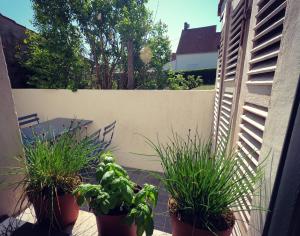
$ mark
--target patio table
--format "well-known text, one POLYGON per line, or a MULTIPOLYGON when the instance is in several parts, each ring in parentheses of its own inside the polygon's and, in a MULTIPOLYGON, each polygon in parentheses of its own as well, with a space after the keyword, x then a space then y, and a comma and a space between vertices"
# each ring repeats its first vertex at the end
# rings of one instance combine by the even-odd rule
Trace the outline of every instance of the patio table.
POLYGON ((84 127, 92 123, 92 120, 75 119, 65 118, 55 118, 32 126, 30 127, 21 128, 21 133, 23 141, 24 144, 34 142, 35 137, 41 137, 45 140, 50 140, 59 136, 65 133, 73 130, 77 128, 84 127))

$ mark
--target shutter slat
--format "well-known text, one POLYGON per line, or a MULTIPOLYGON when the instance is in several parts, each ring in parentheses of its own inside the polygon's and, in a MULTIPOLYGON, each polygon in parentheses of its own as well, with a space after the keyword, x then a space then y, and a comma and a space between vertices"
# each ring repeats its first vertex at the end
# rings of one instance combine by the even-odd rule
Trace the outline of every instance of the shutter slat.
MULTIPOLYGON (((237 38, 238 38, 242 35, 239 33, 237 33, 234 37, 229 40, 229 44, 231 44, 237 40, 237 38)), ((239 40, 238 39, 238 41, 239 41, 239 40)))
POLYGON ((240 128, 244 131, 249 135, 260 143, 262 144, 263 141, 261 137, 246 127, 245 125, 241 124, 240 123, 240 128))
POLYGON ((275 43, 280 41, 282 37, 282 34, 279 35, 274 37, 270 39, 256 47, 251 50, 251 53, 254 53, 267 47, 275 43))
POLYGON ((237 63, 235 63, 227 67, 227 69, 235 68, 237 65, 237 63))
POLYGON ((248 62, 251 64, 252 64, 267 60, 278 56, 279 52, 279 50, 274 51, 272 52, 259 57, 255 57, 248 62))
POLYGON ((259 129, 259 130, 264 131, 264 125, 259 124, 259 123, 254 120, 251 119, 245 115, 242 115, 242 119, 252 125, 259 129))
POLYGON ((237 73, 234 71, 230 72, 225 74, 226 78, 228 76, 235 75, 237 73))
POLYGON ((283 2, 283 3, 268 15, 265 17, 258 23, 256 25, 254 28, 254 30, 257 30, 259 28, 274 16, 286 7, 286 1, 283 2))
POLYGON ((226 125, 230 126, 229 125, 229 121, 226 119, 225 118, 225 117, 222 116, 220 117, 222 121, 226 123, 226 125))
POLYGON ((258 80, 260 81, 250 80, 252 81, 247 81, 246 84, 249 85, 264 86, 270 86, 274 83, 273 82, 272 80, 258 80))
POLYGON ((284 21, 284 18, 281 18, 281 19, 272 24, 268 27, 258 34, 253 38, 253 41, 256 41, 262 37, 276 28, 282 25, 284 21))
POLYGON ((242 24, 241 26, 241 24, 237 26, 234 30, 234 31, 231 32, 232 35, 236 35, 234 34, 238 33, 238 31, 241 31, 242 24))
POLYGON ((248 105, 244 105, 243 108, 245 110, 252 113, 264 118, 267 118, 268 112, 260 110, 260 109, 255 108, 248 105))
POLYGON ((223 97, 224 96, 226 98, 232 99, 233 97, 233 95, 228 93, 224 93, 223 97))
MULTIPOLYGON (((241 139, 242 140, 258 155, 260 155, 260 152, 258 148, 242 134, 240 132, 239 136, 241 139)), ((254 165, 258 165, 258 161, 255 159, 253 159, 253 163, 254 165)))
POLYGON ((248 75, 262 74, 263 73, 274 72, 276 70, 276 66, 268 66, 270 67, 266 67, 258 69, 250 70, 248 73, 248 75))
POLYGON ((240 48, 236 48, 236 49, 232 51, 232 52, 227 55, 227 58, 230 58, 232 55, 237 54, 237 53, 239 49, 240 48))
POLYGON ((228 53, 229 52, 235 47, 240 44, 240 40, 237 40, 236 42, 231 45, 228 49, 228 53))
POLYGON ((223 105, 221 105, 221 108, 229 112, 230 113, 231 112, 230 108, 226 107, 223 103, 223 105))
POLYGON ((244 9, 243 6, 244 2, 241 1, 241 5, 239 6, 237 6, 236 10, 235 8, 233 15, 232 13, 233 18, 232 16, 232 21, 235 22, 239 16, 243 13, 244 9))
POLYGON ((263 12, 264 13, 271 5, 272 4, 277 0, 270 0, 266 5, 261 8, 255 17, 257 18, 261 16, 263 12))
POLYGON ((241 25, 242 20, 244 19, 244 15, 242 15, 244 14, 240 15, 238 19, 235 20, 231 27, 231 29, 236 29, 237 25, 239 28, 241 25))
POLYGON ((229 131, 229 127, 227 127, 221 120, 220 124, 226 133, 230 132, 229 131))
POLYGON ((230 119, 230 115, 225 112, 226 111, 221 111, 221 113, 225 116, 230 119))

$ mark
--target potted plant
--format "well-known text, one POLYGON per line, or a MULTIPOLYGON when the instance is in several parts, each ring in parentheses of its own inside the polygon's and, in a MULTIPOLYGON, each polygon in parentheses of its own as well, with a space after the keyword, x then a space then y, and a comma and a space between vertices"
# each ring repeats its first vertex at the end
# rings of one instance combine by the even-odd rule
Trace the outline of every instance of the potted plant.
POLYGON ((112 235, 125 236, 140 236, 145 232, 147 236, 152 235, 154 227, 152 209, 157 203, 158 192, 156 187, 146 184, 142 188, 131 181, 127 173, 122 167, 115 163, 114 156, 109 152, 106 153, 102 154, 100 159, 101 161, 96 171, 96 177, 99 184, 81 184, 73 193, 76 197, 79 205, 80 205, 87 201, 92 212, 95 214, 97 222, 98 230, 101 236, 108 236, 112 235))
POLYGON ((80 140, 76 132, 68 132, 55 139, 48 140, 43 137, 37 137, 29 143, 24 146, 25 156, 16 158, 21 162, 20 167, 13 168, 9 168, 10 174, 18 175, 21 174, 24 176, 20 182, 14 184, 22 187, 23 193, 20 202, 25 202, 25 199, 28 199, 28 207, 32 204, 34 209, 38 224, 44 224, 48 226, 52 229, 59 230, 63 229, 69 225, 74 224, 77 219, 79 212, 79 208, 75 198, 72 194, 73 190, 81 184, 81 180, 80 171, 89 166, 89 162, 93 159, 88 157, 93 151, 95 147, 90 143, 87 138, 80 140))
POLYGON ((262 172, 261 167, 258 167, 256 173, 244 172, 240 171, 240 166, 244 165, 241 158, 236 151, 230 151, 219 148, 214 149, 210 141, 205 142, 201 140, 198 133, 192 138, 190 132, 186 139, 185 139, 174 133, 168 144, 162 144, 158 139, 158 145, 147 138, 147 142, 155 151, 160 158, 163 169, 163 175, 158 177, 170 195, 168 205, 172 226, 172 236, 179 236, 189 235, 198 236, 211 236, 216 235, 227 236, 231 235, 236 219, 234 214, 237 209, 237 201, 244 199, 251 194, 255 187, 254 187, 262 177, 262 172))

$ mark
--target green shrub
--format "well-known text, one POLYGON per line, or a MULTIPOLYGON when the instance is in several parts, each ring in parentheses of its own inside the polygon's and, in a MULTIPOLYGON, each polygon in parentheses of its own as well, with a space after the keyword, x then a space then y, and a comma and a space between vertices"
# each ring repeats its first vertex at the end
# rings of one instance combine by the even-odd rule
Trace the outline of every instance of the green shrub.
POLYGON ((187 90, 195 88, 200 86, 203 82, 203 81, 200 76, 189 75, 186 79, 183 75, 184 74, 173 72, 175 71, 169 71, 168 74, 167 83, 167 87, 172 90, 187 90))
POLYGON ((188 76, 192 75, 196 76, 194 77, 200 76, 203 81, 203 84, 206 85, 211 85, 215 84, 216 74, 216 68, 210 68, 206 69, 195 70, 187 71, 181 71, 177 73, 181 73, 184 77, 184 78, 188 78, 188 76))

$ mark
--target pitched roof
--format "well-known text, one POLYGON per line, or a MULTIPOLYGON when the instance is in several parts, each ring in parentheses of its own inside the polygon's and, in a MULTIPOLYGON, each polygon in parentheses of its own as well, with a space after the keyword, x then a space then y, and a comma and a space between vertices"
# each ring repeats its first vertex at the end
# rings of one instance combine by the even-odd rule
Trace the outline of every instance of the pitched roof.
POLYGON ((220 33, 216 31, 216 25, 211 26, 198 28, 197 28, 182 30, 181 37, 178 46, 176 54, 185 54, 198 53, 215 52, 218 50, 218 46, 220 39, 220 33))

